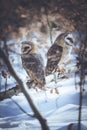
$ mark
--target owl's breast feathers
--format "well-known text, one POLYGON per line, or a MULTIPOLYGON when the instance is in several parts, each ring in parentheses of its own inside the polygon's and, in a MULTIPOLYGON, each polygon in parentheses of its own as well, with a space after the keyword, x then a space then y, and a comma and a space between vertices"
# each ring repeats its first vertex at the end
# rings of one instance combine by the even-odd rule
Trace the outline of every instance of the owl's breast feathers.
POLYGON ((52 73, 56 68, 58 63, 60 60, 62 55, 63 49, 61 46, 54 44, 53 44, 49 50, 47 54, 47 62, 46 71, 46 75, 48 75, 52 73))
POLYGON ((45 76, 44 69, 43 60, 41 56, 42 55, 36 54, 30 54, 22 57, 22 62, 23 66, 27 73, 30 77, 30 78, 36 82, 37 82, 42 85, 45 85, 45 76))

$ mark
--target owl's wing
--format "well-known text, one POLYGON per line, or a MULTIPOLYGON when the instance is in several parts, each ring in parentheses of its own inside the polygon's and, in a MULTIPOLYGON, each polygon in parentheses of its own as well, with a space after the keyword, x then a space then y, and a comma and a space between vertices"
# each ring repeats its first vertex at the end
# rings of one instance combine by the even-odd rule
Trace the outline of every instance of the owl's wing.
POLYGON ((26 57, 22 58, 22 60, 23 66, 26 71, 30 77, 34 80, 38 81, 40 83, 45 84, 44 71, 43 61, 42 57, 38 54, 32 54, 28 55, 26 57))
POLYGON ((52 73, 56 68, 58 64, 58 63, 60 60, 62 55, 63 49, 62 47, 55 44, 53 44, 48 51, 47 56, 47 60, 46 71, 46 75, 48 75, 52 73))
POLYGON ((32 54, 28 55, 26 57, 22 57, 22 61, 23 65, 24 68, 36 73, 36 72, 39 67, 43 67, 42 61, 38 55, 35 55, 32 54))

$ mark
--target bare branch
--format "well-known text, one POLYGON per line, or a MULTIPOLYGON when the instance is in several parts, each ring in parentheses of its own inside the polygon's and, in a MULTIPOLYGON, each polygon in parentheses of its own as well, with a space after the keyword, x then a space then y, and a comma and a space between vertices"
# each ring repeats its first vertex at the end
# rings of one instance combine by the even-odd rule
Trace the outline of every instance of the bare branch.
POLYGON ((0 49, 0 59, 1 57, 7 66, 9 71, 18 83, 21 88, 23 93, 24 93, 25 96, 33 111, 36 118, 37 118, 41 125, 42 129, 43 130, 49 130, 49 128, 46 121, 35 106, 28 92, 28 88, 26 84, 24 83, 23 82, 17 75, 9 60, 7 56, 5 54, 1 48, 0 49))
POLYGON ((85 77, 85 67, 84 63, 85 65, 84 60, 84 53, 87 45, 86 41, 87 43, 87 36, 84 40, 84 44, 83 42, 80 47, 81 49, 83 44, 84 45, 84 49, 83 50, 79 56, 80 72, 80 84, 79 82, 80 91, 79 104, 79 109, 78 122, 78 130, 81 130, 81 125, 82 111, 82 106, 83 96, 83 92, 85 77))
MULTIPOLYGON (((49 27, 50 34, 50 38, 51 44, 53 44, 52 35, 52 28, 50 24, 48 16, 47 7, 45 5, 45 12, 47 20, 48 27, 49 27)), ((46 3, 45 2, 45 4, 46 4, 46 3)))
POLYGON ((35 116, 28 113, 16 102, 13 98, 9 97, 19 108, 22 112, 31 117, 35 117, 35 116))

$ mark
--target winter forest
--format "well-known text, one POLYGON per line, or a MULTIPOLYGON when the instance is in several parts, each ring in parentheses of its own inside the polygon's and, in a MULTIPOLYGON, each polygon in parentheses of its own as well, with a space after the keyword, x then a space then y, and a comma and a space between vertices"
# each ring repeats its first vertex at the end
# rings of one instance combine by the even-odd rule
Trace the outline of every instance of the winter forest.
POLYGON ((0 130, 87 130, 87 0, 0 0, 0 130))

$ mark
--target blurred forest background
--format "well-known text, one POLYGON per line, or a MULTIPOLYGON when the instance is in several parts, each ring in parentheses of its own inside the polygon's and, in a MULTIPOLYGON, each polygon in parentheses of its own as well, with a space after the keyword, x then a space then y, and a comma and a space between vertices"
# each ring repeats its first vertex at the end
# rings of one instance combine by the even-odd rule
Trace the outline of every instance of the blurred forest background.
POLYGON ((72 31, 76 30, 82 33, 87 33, 87 1, 85 0, 68 0, 64 1, 58 0, 20 0, 0 0, 0 40, 9 39, 13 37, 14 37, 18 38, 23 36, 25 32, 27 37, 28 34, 28 37, 33 29, 34 29, 34 32, 36 28, 40 33, 46 34, 50 25, 51 29, 57 27, 57 29, 62 30, 67 30, 72 31), (49 26, 47 25, 49 24, 49 26))

